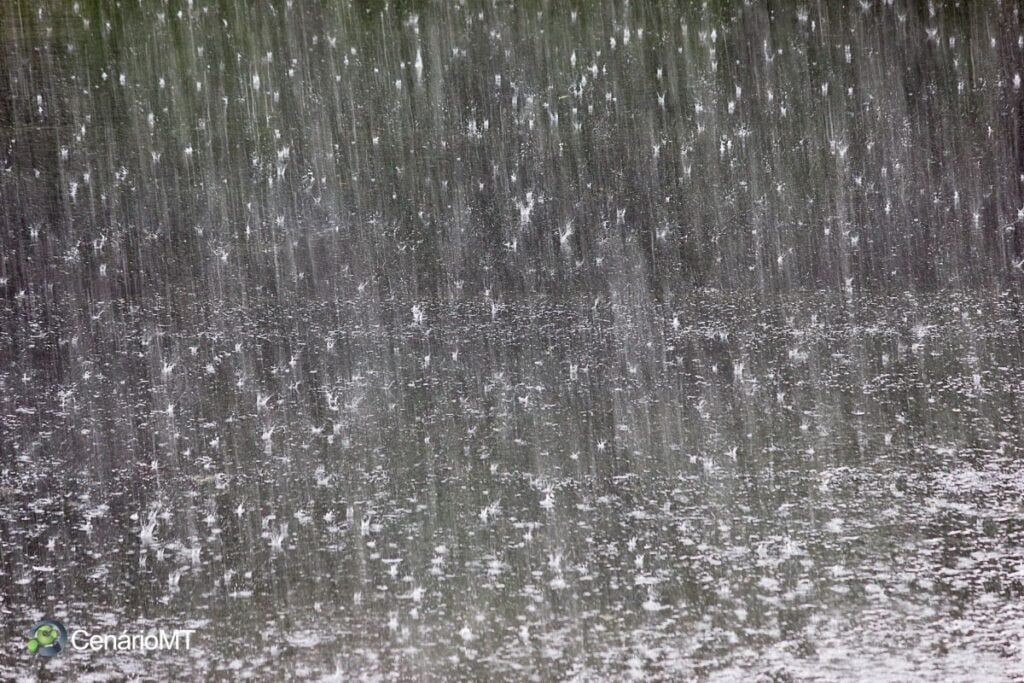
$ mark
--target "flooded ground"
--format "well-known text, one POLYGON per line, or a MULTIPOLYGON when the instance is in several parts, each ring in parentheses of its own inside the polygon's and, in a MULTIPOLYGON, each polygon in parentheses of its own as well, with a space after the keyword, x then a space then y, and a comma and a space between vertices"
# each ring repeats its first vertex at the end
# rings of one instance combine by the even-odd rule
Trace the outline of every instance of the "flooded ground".
POLYGON ((660 2, 196 0, 0 1, 0 680, 380 680, 1021 681, 1024 658, 1024 20, 1017 2, 660 2), (194 630, 188 651, 29 653, 26 630, 43 618, 95 635, 194 630))
POLYGON ((774 302, 709 292, 668 306, 638 307, 607 301, 436 304, 396 302, 390 307, 314 302, 285 312, 268 305, 226 312, 202 327, 163 327, 159 310, 140 311, 135 321, 110 319, 70 344, 93 350, 53 376, 37 363, 16 364, 4 372, 5 445, 17 455, 1 477, 5 615, 25 623, 45 614, 94 629, 197 628, 193 651, 148 656, 73 654, 32 670, 7 653, 4 672, 47 671, 62 679, 103 672, 286 679, 677 678, 800 680, 886 679, 1005 680, 1020 664, 1024 582, 1024 379, 1022 305, 1012 296, 784 297, 774 302))

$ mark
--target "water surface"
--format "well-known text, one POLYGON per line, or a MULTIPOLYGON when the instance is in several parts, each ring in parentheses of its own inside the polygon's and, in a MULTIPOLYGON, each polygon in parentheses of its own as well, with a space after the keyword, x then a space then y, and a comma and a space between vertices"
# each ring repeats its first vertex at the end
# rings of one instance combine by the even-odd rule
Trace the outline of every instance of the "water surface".
POLYGON ((1014 2, 664 3, 194 1, 138 3, 8 0, 0 8, 0 679, 36 680, 532 680, 1009 681, 1024 668, 1024 328, 1020 286, 1024 272, 1024 19, 1014 2), (23 630, 44 616, 97 633, 196 628, 191 652, 27 655, 23 630))

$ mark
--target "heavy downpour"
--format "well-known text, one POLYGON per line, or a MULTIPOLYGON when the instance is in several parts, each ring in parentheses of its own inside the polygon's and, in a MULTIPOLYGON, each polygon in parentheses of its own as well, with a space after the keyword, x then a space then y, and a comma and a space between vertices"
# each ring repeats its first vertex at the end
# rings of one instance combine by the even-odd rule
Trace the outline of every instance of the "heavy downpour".
POLYGON ((421 681, 1018 681, 1024 665, 1024 8, 1014 0, 585 0, 3 0, 0 4, 0 679, 36 681, 204 680, 421 681))

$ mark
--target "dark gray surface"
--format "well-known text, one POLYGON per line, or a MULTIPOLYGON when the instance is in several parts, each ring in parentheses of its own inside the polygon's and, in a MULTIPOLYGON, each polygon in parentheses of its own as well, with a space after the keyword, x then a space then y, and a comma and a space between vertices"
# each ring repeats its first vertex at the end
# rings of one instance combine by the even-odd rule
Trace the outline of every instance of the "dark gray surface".
POLYGON ((1021 299, 1024 20, 1016 3, 692 3, 547 3, 79 2, 10 1, 0 6, 0 678, 81 679, 438 680, 1012 680, 1024 667, 1024 464, 1024 331, 1021 299), (44 664, 25 653, 23 630, 43 616, 95 631, 197 628, 191 653, 63 655, 44 664))

